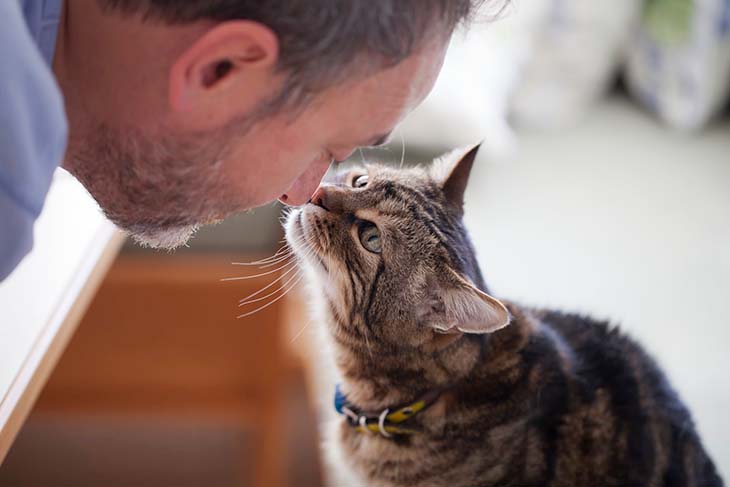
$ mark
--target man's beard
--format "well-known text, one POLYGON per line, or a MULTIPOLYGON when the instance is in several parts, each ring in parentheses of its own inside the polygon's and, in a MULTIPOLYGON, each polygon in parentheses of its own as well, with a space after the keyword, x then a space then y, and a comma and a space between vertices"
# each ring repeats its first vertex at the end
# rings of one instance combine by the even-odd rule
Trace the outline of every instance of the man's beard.
POLYGON ((82 140, 71 140, 65 167, 78 178, 99 204, 106 216, 143 246, 170 250, 185 244, 200 225, 217 221, 241 208, 240 204, 225 184, 223 161, 226 154, 225 141, 230 140, 230 134, 200 134, 184 137, 159 136, 153 140, 149 137, 130 129, 115 129, 105 126, 100 126, 92 132, 87 132, 82 140))

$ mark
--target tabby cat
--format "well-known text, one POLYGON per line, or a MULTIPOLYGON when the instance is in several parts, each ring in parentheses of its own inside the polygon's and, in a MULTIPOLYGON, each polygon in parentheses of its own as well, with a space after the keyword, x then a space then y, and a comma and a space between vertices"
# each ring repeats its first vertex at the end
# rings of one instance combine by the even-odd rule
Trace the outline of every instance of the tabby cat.
POLYGON ((349 467, 369 486, 556 486, 575 487, 624 486, 719 486, 724 485, 701 443, 689 413, 653 360, 634 342, 609 325, 585 317, 553 311, 533 310, 490 297, 463 222, 463 195, 478 147, 439 159, 429 168, 396 169, 375 165, 338 177, 334 183, 321 186, 308 204, 289 213, 286 224, 287 240, 309 271, 312 288, 324 301, 322 320, 327 326, 343 382, 337 392, 337 408, 343 414, 337 443, 349 467))

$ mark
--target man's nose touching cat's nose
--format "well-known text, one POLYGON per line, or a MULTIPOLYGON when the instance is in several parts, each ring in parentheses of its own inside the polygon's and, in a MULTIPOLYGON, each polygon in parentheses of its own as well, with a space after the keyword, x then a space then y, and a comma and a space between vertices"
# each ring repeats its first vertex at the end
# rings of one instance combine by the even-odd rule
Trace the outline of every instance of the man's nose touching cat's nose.
POLYGON ((324 184, 319 186, 310 199, 309 203, 313 204, 320 207, 329 212, 340 212, 342 209, 342 199, 341 190, 336 187, 336 186, 328 184, 324 184))
POLYGON ((309 202, 326 210, 329 211, 329 209, 327 206, 327 192, 323 186, 319 186, 315 191, 311 198, 309 202))

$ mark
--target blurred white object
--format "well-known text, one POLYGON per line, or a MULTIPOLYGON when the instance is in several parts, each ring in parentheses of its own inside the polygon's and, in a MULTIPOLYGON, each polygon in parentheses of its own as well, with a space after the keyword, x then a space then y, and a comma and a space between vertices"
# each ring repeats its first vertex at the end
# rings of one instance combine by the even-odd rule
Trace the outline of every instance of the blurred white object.
POLYGON ((447 148, 459 147, 483 140, 482 151, 497 157, 511 156, 515 148, 515 137, 507 122, 507 115, 510 97, 522 67, 530 55, 536 24, 543 15, 548 0, 524 0, 512 3, 498 20, 474 24, 468 34, 459 34, 455 36, 449 49, 444 66, 433 90, 421 106, 400 126, 407 143, 430 149, 443 150, 447 148))
POLYGON ((650 0, 647 4, 642 23, 628 57, 627 78, 630 90, 643 104, 671 126, 685 130, 695 130, 701 128, 724 106, 730 91, 730 0, 650 0))
POLYGON ((441 150, 467 145, 483 139, 482 150, 493 158, 514 157, 517 148, 516 139, 508 120, 511 116, 521 125, 543 128, 568 125, 575 122, 606 90, 622 60, 631 29, 638 24, 642 0, 614 0, 609 2, 578 0, 513 0, 498 20, 474 24, 466 36, 456 36, 451 45, 440 76, 431 94, 401 127, 407 143, 424 148, 441 150))
POLYGON ((535 46, 522 74, 521 80, 514 93, 511 108, 511 113, 516 124, 541 129, 567 126, 576 123, 599 98, 604 95, 622 61, 632 29, 638 24, 642 5, 641 0, 588 1, 584 0, 549 0, 546 14, 536 33, 535 46))

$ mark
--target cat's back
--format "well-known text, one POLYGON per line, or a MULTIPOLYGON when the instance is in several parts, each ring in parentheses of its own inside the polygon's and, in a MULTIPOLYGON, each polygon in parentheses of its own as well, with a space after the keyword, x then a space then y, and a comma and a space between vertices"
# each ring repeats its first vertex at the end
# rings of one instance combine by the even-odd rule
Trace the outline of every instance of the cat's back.
MULTIPOLYGON (((593 459, 600 458, 615 471, 627 472, 628 476, 620 480, 628 485, 697 486, 716 486, 723 485, 702 445, 689 412, 654 359, 635 341, 610 324, 581 315, 548 310, 536 311, 544 330, 562 351, 569 365, 566 369, 566 379, 570 386, 572 403, 561 420, 564 436, 576 436, 569 441, 587 443, 591 438, 600 440, 594 442, 593 459)), ((571 465, 563 465, 564 469, 570 470, 571 465)))
POLYGON ((622 412, 644 415, 651 413, 653 408, 658 408, 663 414, 683 421, 689 418, 689 413, 658 364, 645 350, 641 345, 621 331, 618 326, 580 314, 549 310, 541 310, 536 312, 543 326, 548 328, 552 331, 551 335, 565 348, 569 363, 568 370, 575 382, 577 391, 583 394, 591 395, 600 389, 606 389, 622 412), (642 408, 639 412, 625 409, 631 405, 642 408))

